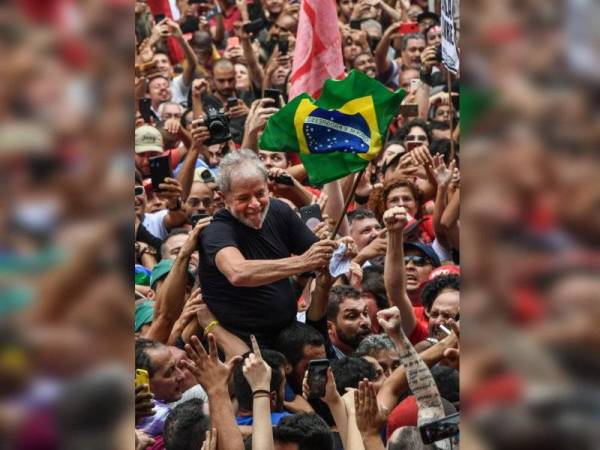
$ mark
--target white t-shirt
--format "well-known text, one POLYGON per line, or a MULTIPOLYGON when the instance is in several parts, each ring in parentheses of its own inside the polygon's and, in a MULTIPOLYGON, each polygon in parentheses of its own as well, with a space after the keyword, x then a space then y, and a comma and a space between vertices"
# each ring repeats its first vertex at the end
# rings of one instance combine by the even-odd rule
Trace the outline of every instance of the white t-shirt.
POLYGON ((164 219, 168 212, 167 208, 153 213, 148 213, 144 214, 143 224, 146 229, 153 235, 159 239, 163 240, 167 237, 169 232, 166 227, 164 223, 164 219))
POLYGON ((187 106, 188 100, 188 95, 190 90, 190 86, 186 86, 183 79, 183 73, 174 77, 171 83, 172 101, 183 105, 187 106))

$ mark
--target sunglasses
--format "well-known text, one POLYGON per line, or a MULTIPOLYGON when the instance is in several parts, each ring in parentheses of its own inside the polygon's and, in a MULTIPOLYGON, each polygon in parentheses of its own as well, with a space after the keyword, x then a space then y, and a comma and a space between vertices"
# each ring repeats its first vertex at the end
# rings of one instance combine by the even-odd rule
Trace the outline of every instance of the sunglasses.
POLYGON ((200 205, 201 203, 204 208, 208 208, 212 205, 213 201, 213 199, 208 197, 200 199, 198 198, 188 198, 187 202, 190 207, 196 207, 200 205))
POLYGON ((425 135, 408 135, 405 137, 405 141, 419 141, 424 142, 427 140, 427 136, 425 135))
POLYGON ((144 194, 144 187, 140 186, 135 186, 135 196, 140 196, 144 194))
POLYGON ((415 266, 422 267, 428 264, 432 264, 429 259, 423 256, 418 255, 415 255, 411 256, 404 256, 404 261, 406 266, 411 260, 415 266))

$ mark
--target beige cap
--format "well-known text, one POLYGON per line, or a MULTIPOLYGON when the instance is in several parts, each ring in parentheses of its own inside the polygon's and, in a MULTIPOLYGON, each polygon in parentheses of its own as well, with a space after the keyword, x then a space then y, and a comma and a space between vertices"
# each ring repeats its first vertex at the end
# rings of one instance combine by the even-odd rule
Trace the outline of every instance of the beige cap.
POLYGON ((163 141, 161 133, 157 128, 148 125, 143 125, 135 130, 135 153, 156 152, 163 152, 163 141))

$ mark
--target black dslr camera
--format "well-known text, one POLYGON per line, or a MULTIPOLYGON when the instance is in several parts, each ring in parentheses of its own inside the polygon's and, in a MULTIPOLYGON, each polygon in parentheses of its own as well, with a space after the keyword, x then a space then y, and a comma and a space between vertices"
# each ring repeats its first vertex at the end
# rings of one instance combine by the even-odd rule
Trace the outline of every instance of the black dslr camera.
POLYGON ((210 109, 207 114, 206 118, 202 124, 207 127, 211 137, 204 144, 208 146, 210 145, 224 143, 228 141, 232 138, 230 130, 229 119, 225 114, 214 109, 210 109))

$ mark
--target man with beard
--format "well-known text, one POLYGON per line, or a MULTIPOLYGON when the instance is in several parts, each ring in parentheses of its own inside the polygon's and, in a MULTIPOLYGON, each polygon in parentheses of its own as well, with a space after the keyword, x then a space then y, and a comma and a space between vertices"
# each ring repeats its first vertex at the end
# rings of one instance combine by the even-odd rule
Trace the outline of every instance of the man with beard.
POLYGON ((234 142, 241 143, 244 127, 246 117, 249 111, 249 106, 253 100, 250 92, 245 92, 241 95, 236 91, 235 86, 236 80, 235 67, 232 61, 226 58, 220 58, 213 66, 212 72, 213 94, 208 94, 206 90, 201 93, 201 102, 206 113, 212 110, 220 111, 224 110, 228 114, 230 121, 230 127, 234 142), (235 98, 236 102, 235 106, 228 106, 228 99, 235 98))
POLYGON ((216 213, 211 223, 203 232, 200 239, 200 265, 199 276, 203 291, 203 298, 222 326, 248 342, 251 334, 255 334, 261 346, 272 348, 274 336, 296 319, 296 298, 290 277, 326 267, 336 246, 333 240, 319 240, 291 209, 282 201, 269 197, 267 170, 256 154, 249 150, 227 153, 220 165, 218 186, 226 207, 216 213))
POLYGON ((363 339, 372 333, 371 328, 371 320, 369 315, 368 306, 358 290, 350 286, 344 285, 334 286, 330 291, 327 309, 327 325, 329 338, 334 347, 335 354, 338 358, 342 358, 352 355, 356 350, 363 339))

